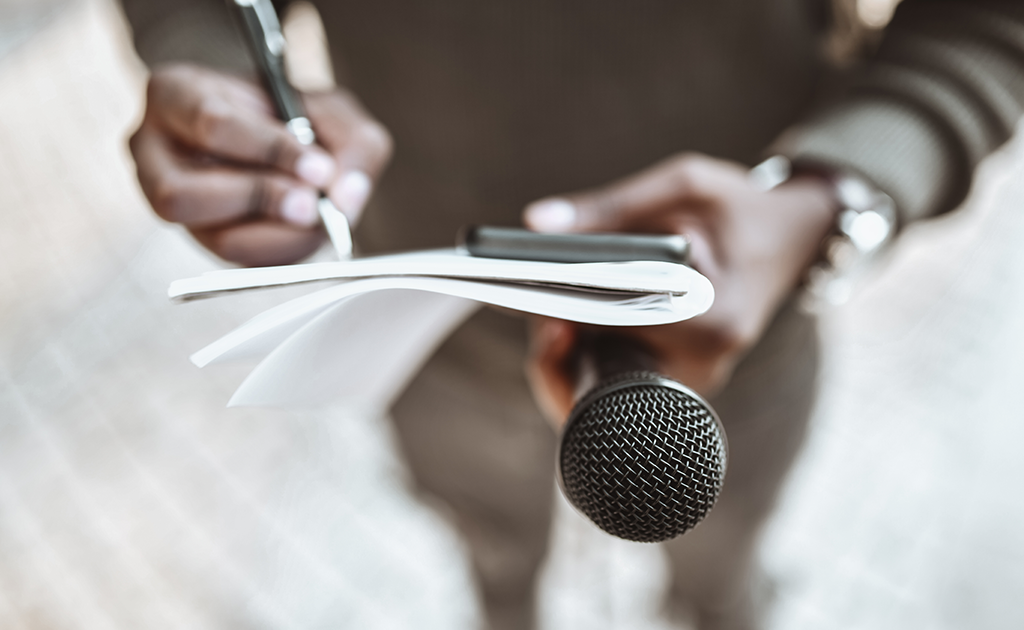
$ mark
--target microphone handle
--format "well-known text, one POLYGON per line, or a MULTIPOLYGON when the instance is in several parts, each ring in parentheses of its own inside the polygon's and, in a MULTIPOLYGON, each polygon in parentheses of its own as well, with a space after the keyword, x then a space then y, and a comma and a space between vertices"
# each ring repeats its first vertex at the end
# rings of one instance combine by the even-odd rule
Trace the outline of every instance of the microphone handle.
POLYGON ((618 375, 633 372, 642 372, 657 373, 657 360, 652 350, 644 343, 636 339, 612 332, 593 330, 581 330, 574 350, 573 365, 576 386, 574 400, 578 402, 599 384, 613 378, 618 375))

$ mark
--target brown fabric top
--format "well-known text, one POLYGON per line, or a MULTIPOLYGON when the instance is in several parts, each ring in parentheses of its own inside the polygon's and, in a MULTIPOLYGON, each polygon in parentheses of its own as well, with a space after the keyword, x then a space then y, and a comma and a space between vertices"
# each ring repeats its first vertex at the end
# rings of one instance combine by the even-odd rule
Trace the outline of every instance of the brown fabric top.
MULTIPOLYGON (((716 2, 653 0, 569 0, 317 1, 342 79, 395 135, 397 154, 356 236, 363 248, 370 251, 450 245, 459 226, 474 222, 516 225, 523 205, 539 197, 599 185, 628 174, 678 151, 699 151, 752 164, 769 150, 854 169, 866 175, 895 197, 905 221, 949 210, 962 200, 977 162, 1010 137, 1024 104, 1024 15, 1016 2, 906 0, 899 8, 877 55, 840 96, 822 98, 830 75, 819 51, 827 26, 827 0, 720 0, 716 2), (823 100, 832 103, 829 108, 811 108, 823 100)), ((140 54, 148 64, 186 58, 242 73, 250 68, 222 0, 124 0, 140 54)))

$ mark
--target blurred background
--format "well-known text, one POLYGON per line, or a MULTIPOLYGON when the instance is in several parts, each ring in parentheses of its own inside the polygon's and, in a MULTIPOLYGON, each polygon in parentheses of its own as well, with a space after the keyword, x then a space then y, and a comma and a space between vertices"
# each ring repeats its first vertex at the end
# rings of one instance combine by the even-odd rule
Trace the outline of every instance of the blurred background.
MULTIPOLYGON (((174 306, 165 299, 168 282, 221 266, 177 229, 154 218, 137 187, 125 144, 140 115, 146 73, 131 50, 123 20, 113 0, 0 0, 0 485, 0 628, 473 628, 479 616, 463 551, 442 510, 412 495, 385 420, 345 407, 302 413, 223 407, 246 368, 197 370, 187 355, 283 297, 263 294, 174 306)), ((766 536, 762 561, 773 580, 772 628, 1024 628, 1024 456, 1024 247, 1024 146, 1018 139, 985 162, 965 208, 943 219, 913 226, 854 301, 823 316, 826 355, 822 392, 811 436, 766 536)), ((657 609, 666 571, 658 548, 610 539, 562 504, 541 586, 542 626, 551 629, 665 628, 657 609)), ((870 26, 885 24, 893 1, 861 1, 861 16, 870 26)), ((305 52, 296 81, 315 86, 324 76, 315 54, 305 52)), ((290 26, 315 35, 315 20, 300 8, 290 26)))

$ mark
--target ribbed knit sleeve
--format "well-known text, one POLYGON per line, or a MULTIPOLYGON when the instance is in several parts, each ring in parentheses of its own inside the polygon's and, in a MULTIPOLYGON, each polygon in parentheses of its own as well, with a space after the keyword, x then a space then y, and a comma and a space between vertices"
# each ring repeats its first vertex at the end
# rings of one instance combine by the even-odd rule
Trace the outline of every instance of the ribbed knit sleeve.
POLYGON ((132 29, 135 48, 141 59, 150 67, 172 61, 187 61, 245 76, 253 76, 256 70, 224 0, 120 0, 132 29))
POLYGON ((1024 111, 1024 4, 1016 1, 966 0, 905 0, 899 7, 875 56, 853 80, 842 100, 785 133, 772 149, 790 157, 856 170, 873 181, 896 200, 903 223, 944 212, 958 206, 967 193, 976 164, 1010 138, 1024 111))

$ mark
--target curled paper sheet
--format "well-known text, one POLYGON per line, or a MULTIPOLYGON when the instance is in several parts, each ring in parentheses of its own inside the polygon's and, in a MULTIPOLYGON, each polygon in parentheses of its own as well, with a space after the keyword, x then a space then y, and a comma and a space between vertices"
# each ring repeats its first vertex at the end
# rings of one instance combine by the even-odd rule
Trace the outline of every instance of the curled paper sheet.
POLYGON ((273 350, 249 375, 231 398, 228 406, 270 406, 294 408, 319 406, 342 400, 375 411, 386 410, 441 342, 479 306, 478 302, 445 294, 401 289, 389 289, 354 296, 334 304, 306 323, 273 350))
POLYGON ((177 280, 171 284, 167 294, 174 300, 187 300, 213 296, 226 292, 314 282, 392 276, 437 277, 551 286, 578 289, 589 288, 637 293, 691 294, 691 298, 703 299, 709 297, 710 283, 690 268, 679 264, 651 261, 583 263, 573 264, 472 257, 453 249, 441 249, 359 258, 341 261, 272 267, 218 270, 206 273, 199 277, 177 280))
POLYGON ((257 316, 192 356, 193 362, 200 367, 216 362, 245 358, 263 358, 228 404, 294 407, 318 406, 338 401, 378 410, 387 408, 439 344, 481 303, 562 319, 606 326, 633 326, 663 324, 684 320, 708 310, 714 295, 710 282, 683 265, 652 262, 563 264, 469 258, 450 250, 375 257, 347 262, 260 269, 227 270, 173 283, 168 293, 175 299, 190 299, 267 286, 329 280, 333 285, 284 303, 257 316))

